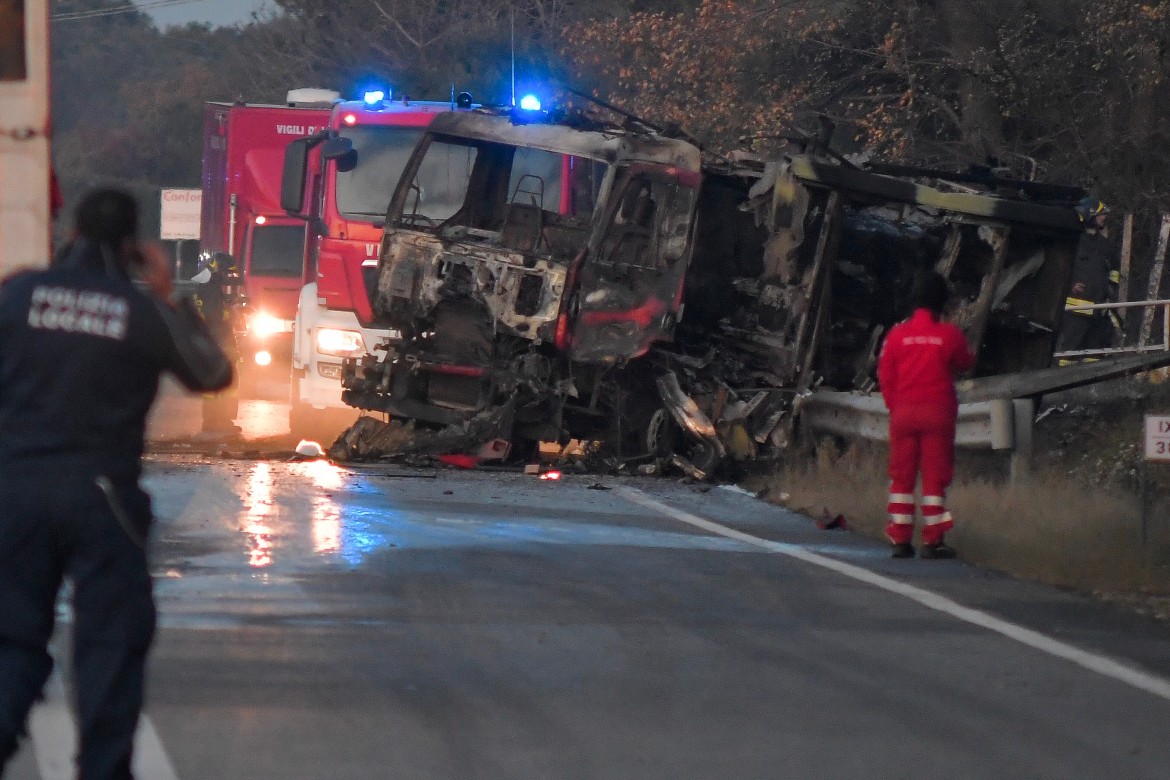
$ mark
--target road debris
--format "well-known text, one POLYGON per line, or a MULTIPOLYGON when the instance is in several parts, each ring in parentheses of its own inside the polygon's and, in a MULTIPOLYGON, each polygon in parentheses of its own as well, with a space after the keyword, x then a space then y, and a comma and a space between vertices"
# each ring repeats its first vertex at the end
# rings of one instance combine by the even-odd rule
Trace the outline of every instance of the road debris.
POLYGON ((826 506, 823 511, 822 516, 816 520, 817 527, 822 530, 830 530, 837 529, 846 530, 848 526, 847 520, 843 514, 839 514, 833 515, 826 506))

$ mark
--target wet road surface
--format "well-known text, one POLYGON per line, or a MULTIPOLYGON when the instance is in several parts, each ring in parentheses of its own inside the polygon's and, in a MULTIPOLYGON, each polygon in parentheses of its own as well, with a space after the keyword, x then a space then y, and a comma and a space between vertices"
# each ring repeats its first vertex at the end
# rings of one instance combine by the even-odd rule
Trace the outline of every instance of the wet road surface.
MULTIPOLYGON (((261 440, 289 434, 288 405, 288 383, 272 380, 252 383, 249 392, 240 396, 239 416, 236 421, 241 428, 241 437, 246 440, 261 440)), ((172 379, 167 378, 162 383, 159 396, 148 420, 148 439, 157 443, 171 443, 192 438, 199 434, 202 421, 202 396, 185 390, 172 379)))
MULTIPOLYGON (((891 561, 875 542, 816 528, 812 521, 731 490, 660 482, 571 476, 554 483, 510 473, 412 471, 390 466, 339 467, 325 461, 293 462, 168 455, 151 457, 146 481, 159 516, 152 553, 162 625, 152 659, 147 714, 140 737, 139 778, 363 779, 406 778, 1164 778, 1170 762, 1170 637, 1160 626, 1048 588, 1020 583, 953 562, 891 561)), ((33 723, 33 739, 8 775, 14 779, 69 777, 67 682, 56 681, 33 723)))

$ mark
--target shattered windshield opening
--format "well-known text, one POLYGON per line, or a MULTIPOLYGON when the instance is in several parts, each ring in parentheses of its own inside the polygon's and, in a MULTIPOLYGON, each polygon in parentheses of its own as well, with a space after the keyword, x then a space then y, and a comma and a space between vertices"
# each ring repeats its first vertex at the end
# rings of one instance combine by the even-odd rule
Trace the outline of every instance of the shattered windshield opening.
POLYGON ((336 198, 338 211, 346 218, 369 222, 384 217, 395 186, 422 132, 419 128, 380 126, 364 126, 345 129, 341 135, 351 141, 356 155, 356 165, 351 171, 338 171, 336 198))
POLYGON ((457 212, 464 203, 479 150, 474 143, 457 140, 450 141, 431 136, 424 140, 425 150, 422 159, 417 161, 415 173, 401 207, 389 216, 393 224, 432 231, 457 212))
POLYGON ((606 165, 586 159, 570 157, 560 153, 481 140, 435 135, 426 140, 423 155, 417 164, 417 172, 407 189, 399 194, 401 205, 392 222, 424 231, 437 231, 445 238, 496 242, 521 251, 550 251, 559 254, 582 241, 606 172, 606 165), (437 188, 435 171, 443 171, 447 176, 437 188), (581 236, 570 236, 568 232, 579 232, 581 236))

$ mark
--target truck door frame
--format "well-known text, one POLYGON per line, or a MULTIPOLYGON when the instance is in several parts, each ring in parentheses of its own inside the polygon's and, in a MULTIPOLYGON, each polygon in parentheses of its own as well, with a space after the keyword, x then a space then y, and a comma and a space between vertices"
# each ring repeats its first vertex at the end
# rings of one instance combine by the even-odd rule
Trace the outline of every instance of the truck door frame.
POLYGON ((580 268, 571 313, 573 322, 570 355, 575 361, 614 362, 640 357, 656 342, 671 339, 681 311, 683 286, 693 247, 696 210, 701 174, 663 165, 636 163, 618 168, 601 216, 591 238, 588 253, 580 268), (649 212, 636 213, 642 191, 652 199, 649 212), (636 252, 628 248, 621 254, 623 242, 632 242, 645 238, 645 246, 636 252), (641 263, 638 258, 649 258, 650 263, 641 263))

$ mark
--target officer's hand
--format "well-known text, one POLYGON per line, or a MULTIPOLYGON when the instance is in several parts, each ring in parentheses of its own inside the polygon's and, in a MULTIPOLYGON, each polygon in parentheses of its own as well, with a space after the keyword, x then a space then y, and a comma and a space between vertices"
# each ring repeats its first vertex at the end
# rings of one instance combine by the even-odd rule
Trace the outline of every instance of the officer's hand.
POLYGON ((173 290, 173 285, 170 274, 170 262, 164 249, 156 243, 150 242, 144 242, 137 247, 143 263, 139 270, 141 278, 154 294, 164 300, 169 300, 173 290))

